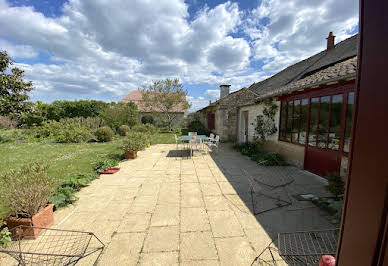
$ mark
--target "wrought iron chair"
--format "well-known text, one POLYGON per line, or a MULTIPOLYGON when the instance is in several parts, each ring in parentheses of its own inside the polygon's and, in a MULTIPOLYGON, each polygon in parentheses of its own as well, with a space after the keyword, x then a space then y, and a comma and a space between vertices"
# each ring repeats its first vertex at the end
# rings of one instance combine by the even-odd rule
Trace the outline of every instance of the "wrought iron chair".
POLYGON ((19 265, 74 265, 84 258, 94 253, 98 252, 98 258, 105 246, 101 240, 91 232, 87 232, 39 227, 25 226, 18 226, 10 230, 12 234, 12 240, 5 249, 0 247, 0 253, 4 253, 9 255, 13 258, 18 261, 19 265), (26 230, 31 230, 34 229, 39 229, 43 231, 37 239, 31 239, 31 237, 23 237, 22 232, 26 230), (93 240, 93 247, 90 246, 93 240))

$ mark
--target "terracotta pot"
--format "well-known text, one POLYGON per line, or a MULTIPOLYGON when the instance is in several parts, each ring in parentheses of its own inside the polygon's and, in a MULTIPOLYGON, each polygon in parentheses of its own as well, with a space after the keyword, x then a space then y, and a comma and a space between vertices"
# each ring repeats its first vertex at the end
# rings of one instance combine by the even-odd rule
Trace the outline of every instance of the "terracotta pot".
POLYGON ((137 151, 125 151, 125 158, 128 159, 135 159, 137 156, 137 151))
POLYGON ((101 174, 113 174, 119 171, 121 169, 119 168, 109 168, 109 169, 102 171, 101 174))
MULTIPOLYGON (((49 227, 54 224, 53 210, 54 204, 48 204, 46 207, 36 214, 31 218, 18 218, 10 216, 5 219, 7 226, 10 230, 15 227, 20 225, 24 226, 45 227, 49 227)), ((43 229, 35 228, 26 228, 22 230, 21 235, 24 238, 28 238, 35 239, 42 233, 43 229)), ((16 230, 12 230, 12 237, 15 237, 16 230)))

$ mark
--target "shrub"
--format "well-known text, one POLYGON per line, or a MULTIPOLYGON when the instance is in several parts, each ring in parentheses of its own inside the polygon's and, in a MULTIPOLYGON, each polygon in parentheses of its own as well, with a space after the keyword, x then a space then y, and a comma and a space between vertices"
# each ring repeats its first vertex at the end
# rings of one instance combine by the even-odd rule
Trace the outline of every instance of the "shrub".
POLYGON ((158 128, 150 124, 147 124, 143 125, 137 125, 132 128, 132 131, 137 132, 146 133, 152 135, 158 133, 158 128))
POLYGON ((92 136, 91 132, 88 128, 84 127, 79 127, 73 124, 68 124, 70 125, 65 125, 61 127, 59 131, 56 133, 54 133, 54 139, 59 143, 76 143, 85 142, 89 140, 92 136))
POLYGON ((88 118, 80 117, 75 117, 73 118, 69 118, 61 119, 59 122, 63 125, 67 125, 72 124, 77 126, 81 128, 84 127, 85 127, 91 130, 91 132, 95 133, 100 127, 104 126, 104 120, 98 117, 86 117, 88 118))
POLYGON ((130 129, 129 126, 125 125, 121 125, 118 130, 119 135, 122 136, 126 136, 129 131, 130 133, 130 129))
POLYGON ((6 249, 8 245, 8 243, 12 241, 11 237, 11 233, 6 226, 6 224, 4 221, 2 226, 0 226, 0 247, 3 247, 1 248, 6 249))
POLYGON ((131 131, 125 138, 123 141, 122 148, 125 151, 137 151, 142 150, 146 147, 149 140, 146 134, 139 132, 135 132, 131 131))
POLYGON ((98 174, 102 172, 103 171, 116 166, 117 164, 118 166, 118 161, 114 159, 104 159, 106 160, 99 161, 94 167, 94 169, 98 174))
POLYGON ((18 217, 31 217, 37 213, 46 206, 54 192, 57 185, 57 180, 49 175, 47 171, 49 166, 46 164, 34 162, 23 166, 20 170, 11 170, 0 173, 0 200, 6 207, 10 209, 12 213, 18 217))
MULTIPOLYGON (((207 137, 210 133, 210 131, 199 121, 194 121, 190 122, 187 128, 187 131, 190 132, 197 132, 198 135, 207 135, 207 137)), ((182 134, 186 133, 187 132, 182 132, 182 134)))
POLYGON ((116 130, 122 125, 127 125, 132 127, 138 123, 138 111, 137 106, 134 102, 125 103, 119 102, 121 103, 113 103, 109 106, 103 109, 100 116, 105 122, 109 126, 115 130, 116 130))
POLYGON ((99 128, 96 132, 96 137, 99 142, 108 142, 112 140, 114 135, 114 134, 113 130, 109 127, 107 126, 106 126, 99 128))
POLYGON ((152 115, 146 115, 142 116, 141 120, 142 124, 152 124, 154 123, 154 119, 152 115))
POLYGON ((246 143, 237 144, 233 146, 234 149, 240 152, 244 155, 251 157, 259 152, 259 150, 256 144, 251 142, 244 142, 246 143))
POLYGON ((4 116, 0 116, 0 129, 11 129, 17 127, 19 123, 17 120, 9 118, 10 117, 4 116))
POLYGON ((335 195, 336 198, 340 197, 339 196, 344 194, 344 190, 345 190, 344 186, 344 182, 341 177, 341 176, 336 173, 330 173, 325 177, 328 181, 329 185, 325 186, 326 190, 335 195))

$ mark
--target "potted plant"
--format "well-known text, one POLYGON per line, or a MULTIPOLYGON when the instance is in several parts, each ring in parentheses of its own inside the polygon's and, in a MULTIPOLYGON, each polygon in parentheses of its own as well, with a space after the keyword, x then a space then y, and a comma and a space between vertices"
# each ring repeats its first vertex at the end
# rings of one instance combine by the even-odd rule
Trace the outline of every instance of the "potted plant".
POLYGON ((341 177, 341 176, 336 173, 329 173, 325 178, 327 179, 328 183, 327 187, 326 185, 326 190, 335 195, 335 196, 338 200, 339 196, 340 196, 344 194, 344 182, 341 177))
MULTIPOLYGON (((58 182, 48 174, 48 164, 34 162, 25 165, 18 170, 9 170, 0 174, 0 199, 5 206, 10 210, 11 215, 6 218, 5 221, 9 229, 22 225, 26 226, 43 227, 48 227, 52 225, 54 221, 53 216, 53 204, 48 204, 50 198, 54 192, 58 182)), ((24 237, 36 238, 42 231, 37 228, 26 228, 19 233, 24 237)))
POLYGON ((123 141, 122 148, 124 150, 126 159, 135 159, 137 156, 137 151, 142 150, 146 147, 147 143, 147 138, 145 134, 140 132, 130 132, 124 139, 123 141))

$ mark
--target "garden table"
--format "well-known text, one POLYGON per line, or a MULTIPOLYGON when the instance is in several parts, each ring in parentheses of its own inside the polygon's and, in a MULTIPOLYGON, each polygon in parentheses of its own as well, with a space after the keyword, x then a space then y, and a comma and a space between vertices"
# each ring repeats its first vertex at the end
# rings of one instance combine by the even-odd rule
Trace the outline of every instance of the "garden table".
MULTIPOLYGON (((200 148, 202 152, 202 144, 204 140, 208 139, 209 138, 205 135, 200 135, 192 136, 184 135, 179 138, 184 142, 188 142, 190 146, 190 141, 196 139, 196 140, 200 140, 200 148)), ((191 153, 192 151, 192 147, 190 147, 191 153)))

